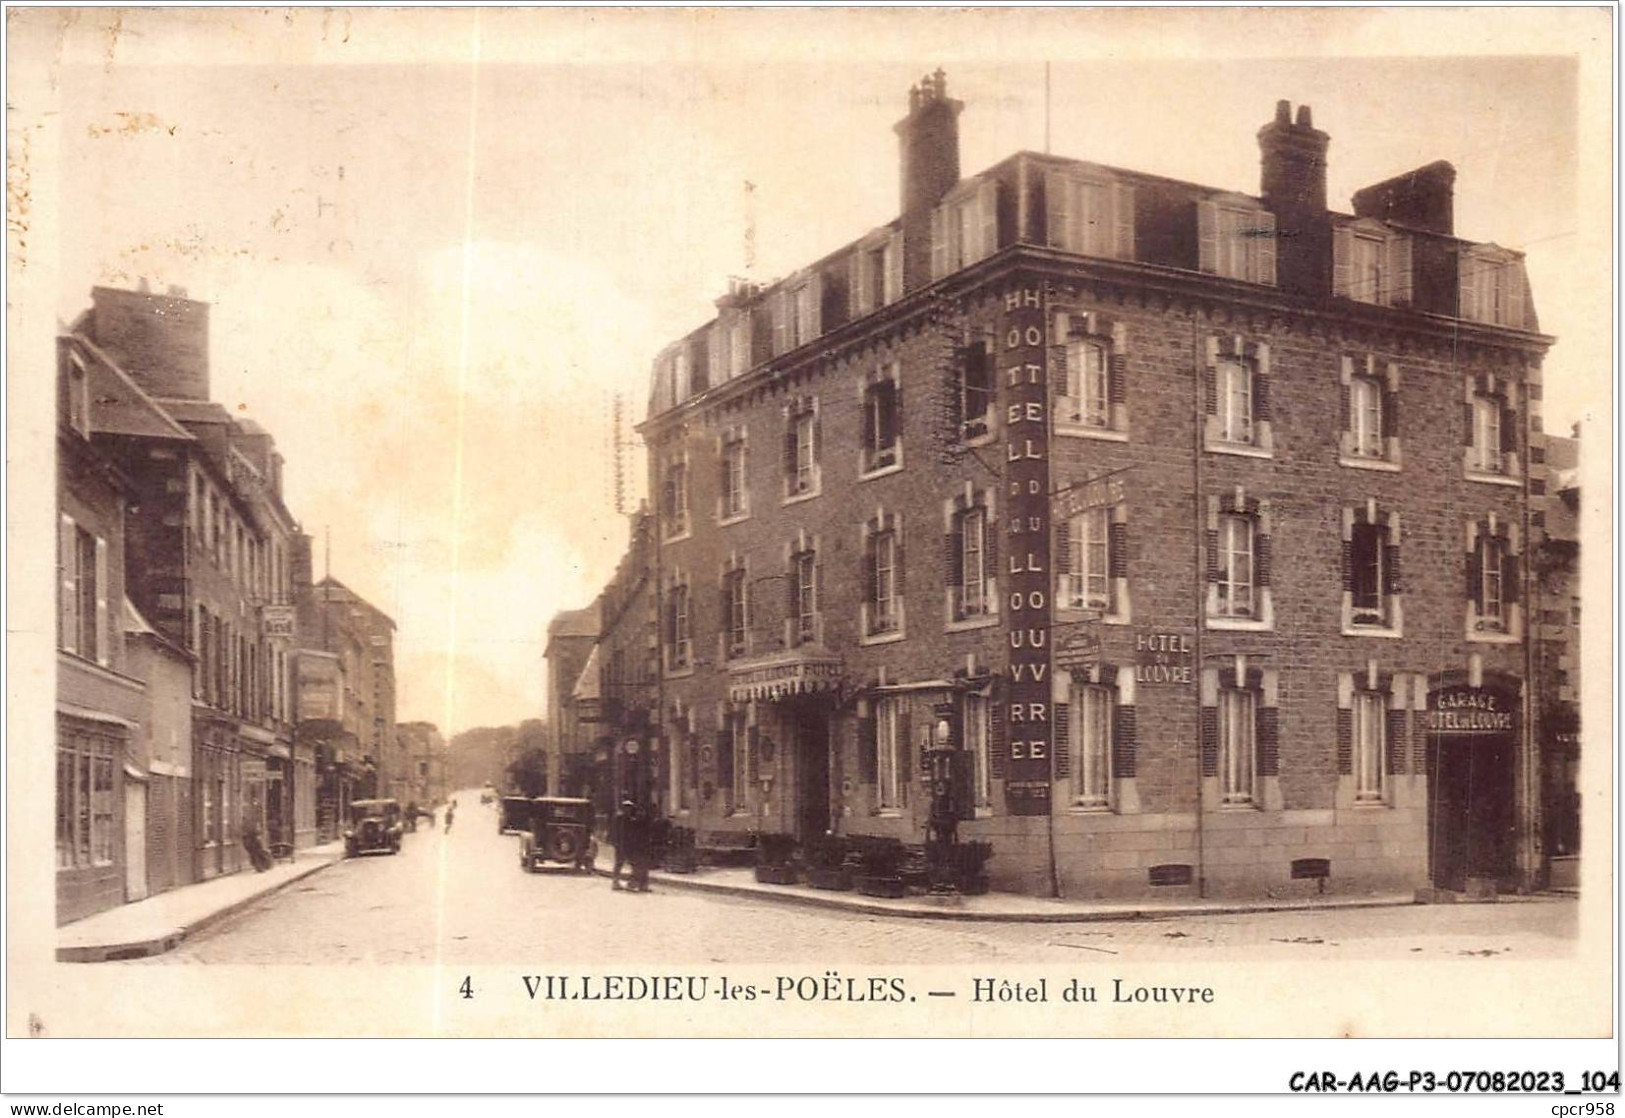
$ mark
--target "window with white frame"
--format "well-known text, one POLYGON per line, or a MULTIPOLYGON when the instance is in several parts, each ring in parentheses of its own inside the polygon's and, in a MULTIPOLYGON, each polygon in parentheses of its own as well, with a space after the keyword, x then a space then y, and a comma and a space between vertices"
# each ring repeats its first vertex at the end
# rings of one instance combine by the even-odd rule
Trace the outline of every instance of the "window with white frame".
POLYGON ((860 473, 866 475, 901 465, 901 429, 900 396, 896 366, 892 365, 872 378, 865 386, 862 400, 863 416, 863 440, 860 473))
POLYGON ((1356 376, 1350 379, 1350 436, 1349 451, 1351 455, 1361 458, 1379 459, 1384 457, 1386 449, 1384 423, 1384 385, 1376 377, 1356 376))
POLYGON ((1504 402, 1501 398, 1483 393, 1474 395, 1471 406, 1472 438, 1469 460, 1472 469, 1486 473, 1501 473, 1504 468, 1503 430, 1504 402))
POLYGON ((667 671, 679 671, 691 667, 693 662, 690 623, 691 612, 690 589, 686 581, 675 580, 666 590, 665 617, 665 658, 667 671))
POLYGON ((973 797, 977 809, 990 808, 992 801, 991 769, 989 749, 990 735, 990 713, 987 697, 971 691, 965 694, 963 704, 964 748, 971 753, 973 769, 973 797))
POLYGON ((1477 629, 1504 633, 1509 628, 1508 591, 1510 580, 1508 576, 1510 564, 1506 541, 1498 537, 1485 535, 1480 537, 1477 548, 1477 629))
POLYGON ((1256 616, 1255 581, 1255 539, 1256 523, 1253 517, 1240 513, 1227 513, 1219 516, 1217 561, 1218 567, 1216 616, 1224 618, 1252 618, 1256 616))
POLYGON ((1063 608, 1112 612, 1113 602, 1110 563, 1110 540, 1111 508, 1097 507, 1079 512, 1068 520, 1069 573, 1063 581, 1063 608))
POLYGON ((1404 307, 1412 304, 1414 279, 1411 236, 1370 219, 1336 223, 1333 232, 1333 294, 1376 305, 1404 307))
POLYGON ((1111 425, 1110 392, 1110 350, 1103 339, 1072 339, 1065 347, 1065 392, 1056 400, 1057 420, 1062 423, 1107 430, 1111 425))
POLYGON ((1375 691, 1362 691, 1355 694, 1353 704, 1353 740, 1356 802, 1379 803, 1386 799, 1386 695, 1375 691))
POLYGON ((1255 442, 1254 407, 1254 368, 1250 362, 1241 357, 1225 357, 1220 360, 1215 371, 1218 393, 1218 436, 1223 442, 1249 446, 1255 442))
POLYGON ((865 315, 900 298, 902 291, 902 233, 894 230, 883 235, 875 235, 865 240, 851 255, 849 289, 853 318, 865 315))
POLYGON ((1386 628, 1390 623, 1389 595, 1390 575, 1388 568, 1388 532, 1384 524, 1354 523, 1350 531, 1350 579, 1352 612, 1351 621, 1354 626, 1386 628))
POLYGON ((1220 778, 1221 803, 1228 805, 1252 804, 1255 796, 1256 750, 1256 695, 1252 690, 1236 688, 1222 688, 1218 695, 1218 770, 1220 778))
POLYGON ((1238 197, 1233 200, 1210 200, 1197 203, 1198 223, 1198 267, 1202 271, 1246 282, 1272 285, 1276 284, 1275 216, 1250 200, 1238 197))
POLYGON ((870 534, 867 559, 869 591, 868 598, 867 631, 869 635, 881 635, 899 631, 901 623, 901 605, 898 592, 898 541, 895 529, 886 528, 870 534))
POLYGON ((988 567, 988 518, 985 506, 975 505, 955 513, 953 538, 949 548, 957 553, 950 575, 954 593, 954 621, 987 616, 992 606, 989 599, 990 575, 988 567))
POLYGON ((877 701, 875 707, 875 727, 877 754, 877 807, 883 811, 895 811, 903 806, 906 785, 905 760, 906 743, 904 736, 899 699, 885 696, 877 701))
POLYGON ((1132 186, 1103 177, 1075 171, 1070 173, 1056 171, 1045 175, 1047 239, 1050 246, 1085 255, 1121 259, 1133 259, 1135 254, 1135 221, 1134 192, 1132 186))
POLYGON ((791 611, 792 615, 791 636, 792 644, 799 645, 814 642, 818 635, 817 553, 811 549, 798 552, 792 558, 791 583, 791 611))
POLYGON ((723 583, 723 615, 725 623, 725 651, 728 658, 736 658, 747 654, 749 644, 748 591, 747 571, 743 568, 736 568, 725 573, 723 583))
POLYGON ((749 508, 747 481, 747 440, 743 430, 733 430, 728 433, 722 442, 720 463, 720 518, 724 521, 739 519, 747 515, 749 508))
POLYGON ((790 331, 790 344, 793 348, 809 343, 820 334, 820 311, 821 285, 818 281, 818 276, 814 276, 794 288, 790 293, 789 309, 791 314, 790 331))
POLYGON ((727 338, 728 374, 730 378, 742 375, 752 367, 752 320, 749 310, 742 310, 736 313, 727 327, 727 338))
POLYGON ((1070 748, 1075 761, 1075 803, 1080 807, 1102 809, 1110 806, 1111 767, 1114 691, 1109 687, 1097 684, 1074 685, 1070 748))
POLYGON ((787 500, 816 494, 820 488, 818 413, 815 400, 798 400, 787 408, 783 458, 784 492, 787 500))

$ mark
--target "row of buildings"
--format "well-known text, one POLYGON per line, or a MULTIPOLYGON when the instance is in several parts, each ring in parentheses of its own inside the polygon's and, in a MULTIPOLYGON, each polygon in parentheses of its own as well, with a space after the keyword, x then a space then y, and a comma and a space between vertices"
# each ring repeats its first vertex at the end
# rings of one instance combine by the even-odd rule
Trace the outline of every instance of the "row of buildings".
POLYGON ((246 867, 249 834, 274 851, 310 845, 336 835, 344 803, 363 792, 433 801, 430 771, 443 771, 444 746, 433 726, 395 723, 392 620, 332 577, 313 578, 310 541, 283 501, 283 461, 269 432, 209 397, 208 307, 173 288, 166 294, 96 287, 91 306, 58 337, 56 826, 58 923, 246 867))
POLYGON ((1262 184, 1254 195, 1046 154, 1020 152, 971 177, 960 175, 957 102, 939 70, 912 89, 902 121, 899 217, 772 284, 733 282, 712 320, 666 347, 654 363, 644 437, 653 507, 634 516, 627 555, 595 605, 557 619, 549 643, 551 711, 564 771, 600 769, 618 794, 636 786, 700 835, 867 833, 921 841, 929 808, 923 753, 949 747, 972 754, 975 808, 959 835, 992 843, 994 887, 1052 896, 1279 895, 1325 889, 1523 889, 1566 878, 1578 854, 1575 444, 1542 431, 1542 335, 1520 253, 1455 234, 1453 167, 1437 161, 1357 191, 1347 212, 1327 203, 1328 135, 1284 101, 1258 132, 1262 184))

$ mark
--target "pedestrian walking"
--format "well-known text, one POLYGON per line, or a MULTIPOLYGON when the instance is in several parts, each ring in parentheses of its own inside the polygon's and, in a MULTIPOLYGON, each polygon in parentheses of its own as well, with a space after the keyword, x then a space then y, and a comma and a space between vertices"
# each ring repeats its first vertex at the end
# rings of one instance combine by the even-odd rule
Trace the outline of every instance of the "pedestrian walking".
POLYGON ((445 815, 444 832, 448 834, 452 828, 457 803, 456 799, 452 799, 447 807, 445 815))
POLYGON ((623 800, 611 822, 610 840, 614 850, 614 864, 612 874, 612 890, 622 890, 621 876, 622 870, 632 859, 632 850, 636 840, 636 806, 631 799, 623 800))
POLYGON ((665 847, 665 820, 655 814, 652 804, 639 807, 636 815, 638 836, 632 847, 632 890, 639 892, 649 892, 649 874, 654 860, 665 847))

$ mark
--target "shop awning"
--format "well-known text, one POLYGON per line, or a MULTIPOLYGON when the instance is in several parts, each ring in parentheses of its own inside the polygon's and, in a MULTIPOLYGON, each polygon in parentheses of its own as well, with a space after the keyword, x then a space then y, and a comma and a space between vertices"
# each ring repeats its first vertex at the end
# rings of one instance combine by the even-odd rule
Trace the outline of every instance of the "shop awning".
POLYGON ((729 697, 732 702, 771 701, 795 695, 840 691, 845 685, 844 660, 820 648, 807 647, 741 661, 731 666, 729 672, 729 697))

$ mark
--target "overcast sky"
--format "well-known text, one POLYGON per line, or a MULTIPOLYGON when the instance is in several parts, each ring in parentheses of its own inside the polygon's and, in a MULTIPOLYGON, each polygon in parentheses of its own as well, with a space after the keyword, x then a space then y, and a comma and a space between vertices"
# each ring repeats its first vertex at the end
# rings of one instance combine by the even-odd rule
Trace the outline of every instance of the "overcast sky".
POLYGON ((331 531, 332 573, 396 618, 400 716, 458 729, 544 714, 544 629, 554 611, 588 604, 619 557, 627 527, 612 511, 610 400, 619 391, 641 416, 650 360, 662 345, 708 319, 729 275, 746 273, 746 182, 754 184, 755 276, 782 275, 891 218, 897 209, 896 122, 911 82, 940 63, 961 100, 962 169, 972 174, 1016 150, 1045 147, 1045 58, 1052 59, 1052 151, 1256 194, 1259 129, 1280 97, 1313 105, 1315 124, 1330 134, 1330 199, 1345 210, 1354 189, 1438 158, 1455 163, 1457 233, 1525 251, 1542 328, 1560 339, 1548 362, 1548 430, 1562 431, 1587 408, 1609 362, 1607 306, 1582 281, 1607 227, 1580 223, 1575 38, 1581 24, 1508 12, 1217 11, 734 13, 371 10, 349 12, 37 12, 12 28, 13 63, 23 53, 40 82, 12 124, 34 129, 40 183, 54 182, 32 259, 64 321, 86 307, 92 284, 179 286, 212 304, 213 396, 272 430, 285 457, 288 506, 318 542, 331 531), (1505 57, 1405 57, 1445 49, 1505 57))

